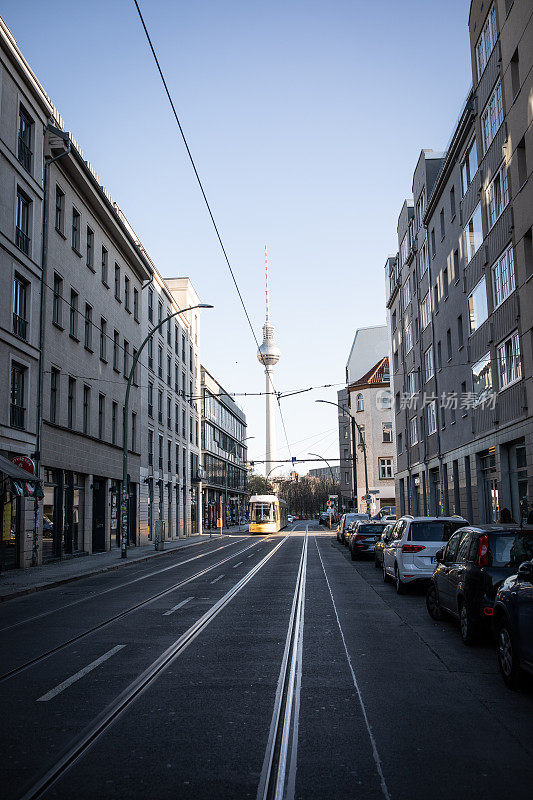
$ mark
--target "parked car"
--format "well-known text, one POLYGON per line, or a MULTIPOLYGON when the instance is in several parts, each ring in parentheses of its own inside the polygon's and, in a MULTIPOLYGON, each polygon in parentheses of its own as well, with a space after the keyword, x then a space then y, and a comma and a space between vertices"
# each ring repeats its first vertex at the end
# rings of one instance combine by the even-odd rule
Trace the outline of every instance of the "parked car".
POLYGON ((387 517, 392 517, 396 520, 396 508, 393 506, 385 506, 380 508, 380 509, 372 518, 373 520, 380 521, 387 517))
POLYGON ((349 547, 352 561, 358 560, 364 555, 373 555, 376 542, 380 537, 387 524, 370 521, 366 522, 362 521, 358 521, 355 525, 349 539, 349 547))
POLYGON ((385 526, 381 535, 375 544, 374 551, 374 564, 376 568, 382 568, 383 560, 383 548, 390 539, 395 526, 393 522, 389 522, 385 526))
POLYGON ((440 620, 445 612, 459 619, 462 638, 466 645, 475 642, 483 629, 488 630, 493 616, 495 596, 505 579, 516 573, 519 564, 527 558, 533 558, 533 530, 525 531, 515 526, 486 525, 482 526, 467 526, 456 531, 450 538, 446 546, 435 554, 437 564, 426 595, 427 610, 434 619, 440 620))
POLYGON ((348 512, 342 516, 337 529, 337 540, 343 544, 346 544, 345 537, 347 530, 348 526, 359 518, 363 517, 367 520, 369 518, 365 515, 361 515, 357 513, 353 512, 348 512))
POLYGON ((468 525, 468 521, 460 517, 435 517, 423 516, 415 517, 405 514, 396 523, 391 537, 383 549, 383 581, 394 580, 397 593, 404 594, 408 583, 423 580, 428 580, 432 577, 435 565, 435 555, 457 529, 468 525))
POLYGON ((493 617, 497 648, 499 669, 503 679, 510 688, 519 688, 522 670, 533 674, 533 559, 520 564, 517 572, 505 580, 496 594, 493 617))
POLYGON ((369 522, 370 520, 369 516, 366 514, 355 512, 348 514, 345 523, 343 543, 348 546, 350 536, 351 536, 354 530, 356 523, 360 521, 369 522))
POLYGON ((288 523, 292 524, 293 522, 294 524, 295 519, 293 515, 288 515, 287 518, 288 523))

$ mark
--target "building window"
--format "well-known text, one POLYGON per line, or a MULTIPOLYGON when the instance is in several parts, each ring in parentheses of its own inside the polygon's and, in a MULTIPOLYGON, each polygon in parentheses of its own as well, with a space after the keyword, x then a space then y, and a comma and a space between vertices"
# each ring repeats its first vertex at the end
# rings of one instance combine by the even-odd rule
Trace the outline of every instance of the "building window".
POLYGON ((148 387, 148 416, 153 419, 153 383, 149 382, 148 387))
POLYGON ((124 276, 124 297, 125 307, 126 311, 130 312, 130 280, 128 276, 124 276))
POLYGON ((410 419, 409 427, 410 441, 411 446, 415 445, 418 441, 418 430, 417 419, 418 418, 414 417, 410 419))
POLYGON ((392 479, 393 475, 393 458, 378 458, 379 470, 379 477, 383 480, 388 479, 392 479))
POLYGON ((115 297, 120 303, 120 269, 119 265, 115 262, 114 273, 114 291, 115 297))
POLYGON ((162 379, 163 377, 163 351, 161 346, 159 344, 158 349, 158 377, 162 379))
POLYGON ((442 368, 442 347, 440 339, 437 343, 436 358, 436 363, 437 369, 439 372, 442 368))
POLYGON ((168 395, 167 398, 167 426, 170 430, 172 428, 171 409, 171 399, 168 395))
POLYGON ((16 428, 21 429, 25 429, 25 409, 24 405, 25 391, 25 368, 16 362, 12 362, 11 367, 10 407, 10 426, 16 428))
MULTIPOLYGON (((171 321, 172 320, 168 319, 167 324, 167 343, 170 347, 172 343, 171 332, 171 321)), ((169 317, 171 313, 171 312, 170 308, 167 308, 167 317, 169 317)))
POLYGON ((179 367, 177 363, 175 363, 174 376, 174 389, 176 393, 179 393, 179 367))
POLYGON ((470 326, 470 332, 472 333, 479 328, 488 316, 487 298, 486 289, 486 281, 484 276, 470 294, 468 298, 468 302, 470 326))
POLYGON ((485 402, 493 393, 491 362, 490 353, 486 353, 477 363, 472 366, 472 377, 474 401, 474 405, 478 405, 485 402))
POLYGON ((148 319, 150 323, 153 323, 153 291, 150 287, 148 290, 148 319))
POLYGON ((434 375, 434 369, 433 348, 432 344, 424 353, 424 378, 425 382, 429 381, 434 375))
POLYGON ((474 212, 468 222, 463 231, 463 240, 466 263, 469 263, 481 245, 483 240, 482 223, 481 208, 481 204, 478 204, 474 212))
POLYGON ((436 401, 431 401, 427 407, 427 417, 428 435, 434 434, 437 430, 436 407, 436 401))
POLYGON ((462 315, 459 315, 457 319, 458 346, 460 350, 463 346, 464 342, 463 335, 463 319, 462 315))
POLYGON ((409 280, 407 279, 404 284, 402 288, 403 307, 404 311, 407 307, 411 299, 411 295, 410 284, 409 280))
POLYGON ((179 346, 179 326, 175 323, 174 330, 175 335, 174 338, 174 347, 176 354, 178 354, 179 346))
POLYGON ((422 302, 421 307, 421 319, 422 331, 426 328, 430 321, 431 317, 431 302, 430 293, 428 292, 425 296, 422 302))
POLYGON ((100 359, 106 362, 107 342, 107 333, 106 335, 107 325, 106 321, 102 316, 100 324, 100 359))
MULTIPOLYGON (((172 473, 172 445, 170 440, 167 440, 167 471, 168 473, 172 473)), ((171 495, 169 492, 169 505, 171 501, 171 495)))
POLYGON ((425 210, 425 188, 423 188, 418 200, 416 204, 415 214, 416 228, 417 230, 421 227, 425 210))
POLYGON ((90 387, 84 384, 83 397, 83 434, 90 434, 90 387))
POLYGON ((153 371, 153 340, 151 337, 148 341, 148 368, 153 371))
POLYGON ((190 417, 189 422, 189 440, 191 444, 193 441, 193 421, 192 417, 190 417))
POLYGON ((119 373, 119 332, 116 330, 114 330, 113 347, 113 369, 119 373))
POLYGON ((410 352, 413 346, 412 322, 411 324, 406 317, 404 325, 405 327, 405 352, 406 354, 410 352))
POLYGON ((441 240, 444 239, 445 235, 445 224, 444 209, 441 209, 440 214, 440 230, 441 240))
POLYGON ((134 286, 133 295, 133 310, 134 318, 138 323, 139 319, 139 294, 138 290, 134 286))
POLYGON ((178 435, 179 433, 179 407, 177 403, 175 405, 175 431, 178 435))
POLYGON ((103 440, 105 436, 105 396, 101 393, 99 394, 98 411, 98 439, 103 440))
POLYGON ((195 422, 195 443, 197 447, 199 444, 199 423, 197 419, 195 422))
POLYGON ((63 233, 64 225, 64 209, 65 197, 63 191, 56 185, 56 193, 55 216, 55 227, 58 232, 63 233))
POLYGON ((172 365, 171 360, 171 356, 167 354, 167 385, 170 387, 172 383, 171 368, 172 365))
POLYGON ((429 263, 428 246, 427 240, 425 240, 421 248, 419 256, 419 262, 418 266, 420 279, 424 275, 428 268, 429 263))
POLYGON ((186 439, 186 414, 184 408, 182 411, 182 437, 186 439))
POLYGON ((492 267, 493 300, 495 308, 501 304, 515 289, 515 278, 513 249, 511 244, 502 254, 492 267))
POLYGON ((130 370, 129 363, 129 342, 126 340, 124 340, 123 359, 123 376, 128 379, 130 370))
POLYGON ((117 442, 117 427, 118 409, 118 405, 114 400, 112 403, 112 408, 111 431, 111 441, 114 446, 117 442))
POLYGON ((356 397, 356 410, 357 412, 365 410, 364 409, 364 398, 363 396, 360 392, 356 397))
POLYGON ((431 230, 430 238, 431 244, 431 254, 434 259, 436 255, 436 246, 435 231, 433 227, 431 230))
POLYGON ((59 380, 59 370, 55 368, 51 368, 50 391, 50 422, 54 423, 58 423, 58 402, 59 380))
POLYGON ((32 161, 31 139, 33 122, 21 105, 19 108, 18 133, 18 160, 27 171, 31 173, 32 161))
POLYGON ((481 117, 481 128, 482 134, 483 152, 486 153, 499 128, 503 122, 503 115, 502 94, 501 81, 498 82, 486 106, 481 117))
POLYGON ((73 208, 72 215, 72 230, 71 243, 72 247, 78 254, 80 251, 80 215, 78 211, 73 208))
POLYGON ((453 185, 450 190, 450 208, 451 220, 452 218, 452 221, 456 214, 455 190, 455 188, 453 185))
POLYGON ((182 361, 185 362, 185 357, 186 359, 185 352, 185 333, 182 333, 182 340, 181 344, 182 356, 182 361))
POLYGON ((93 309, 88 303, 85 306, 84 335, 84 342, 85 348, 92 351, 92 313, 93 309))
POLYGON ((163 425, 163 394, 161 390, 159 390, 158 393, 158 422, 163 425))
POLYGON ((159 435, 158 440, 158 462, 159 470, 162 471, 163 469, 163 437, 159 435))
POLYGON ((152 430, 148 430, 148 462, 149 466, 153 466, 154 439, 154 434, 152 430))
POLYGON ((57 326, 61 327, 62 323, 62 293, 63 281, 59 275, 55 272, 54 276, 53 291, 53 311, 52 320, 57 326))
POLYGON ((12 329, 14 334, 23 340, 27 340, 27 321, 26 317, 27 303, 28 283, 20 276, 16 274, 14 278, 13 287, 13 310, 12 329))
POLYGON ((76 382, 74 378, 69 376, 68 381, 67 411, 67 426, 69 429, 73 429, 75 420, 75 406, 76 386, 76 382))
POLYGON ((137 349, 133 348, 132 355, 132 361, 133 373, 132 382, 134 386, 138 386, 138 363, 137 356, 138 352, 137 349))
POLYGON ((408 392, 411 397, 415 395, 417 390, 416 387, 417 383, 416 378, 416 371, 411 371, 408 375, 408 392))
POLYGON ((94 271, 94 233, 91 228, 87 226, 86 235, 86 264, 90 269, 94 271))
POLYGON ((71 337, 77 340, 78 338, 78 294, 75 290, 71 289, 70 297, 69 320, 69 332, 71 337))
POLYGON ((447 359, 449 363, 452 359, 452 340, 451 329, 447 329, 446 337, 447 343, 447 359))
MULTIPOLYGON (((162 323, 163 317, 163 305, 160 299, 158 302, 158 324, 162 323)), ((159 331, 161 335, 161 330, 159 330, 159 331)))
POLYGON ((397 451, 400 455, 403 451, 403 439, 402 434, 401 432, 397 434, 397 451))
POLYGON ((501 215, 509 200, 507 173, 507 169, 505 161, 504 161, 486 190, 486 200, 488 229, 490 230, 501 215))
POLYGON ((108 287, 108 252, 106 248, 102 245, 101 258, 101 279, 104 284, 108 287))
POLYGON ((477 77, 479 81, 488 61, 497 40, 496 14, 494 4, 487 17, 486 21, 476 45, 476 55, 477 77))
POLYGON ((382 441, 385 443, 392 443, 392 435, 393 437, 392 428, 392 423, 388 422, 382 424, 382 441))
POLYGON ((464 158, 461 164, 461 174, 462 194, 464 196, 478 169, 477 148, 476 138, 474 137, 466 151, 464 158))
POLYGON ((18 188, 17 193, 16 220, 16 230, 15 243, 18 248, 28 256, 30 252, 30 238, 29 234, 30 224, 30 201, 26 195, 18 188))
POLYGON ((504 389, 521 378, 520 346, 518 333, 515 332, 497 347, 498 373, 500 390, 504 389))
POLYGON ((136 449, 137 441, 137 415, 132 411, 131 420, 131 448, 134 452, 136 449))

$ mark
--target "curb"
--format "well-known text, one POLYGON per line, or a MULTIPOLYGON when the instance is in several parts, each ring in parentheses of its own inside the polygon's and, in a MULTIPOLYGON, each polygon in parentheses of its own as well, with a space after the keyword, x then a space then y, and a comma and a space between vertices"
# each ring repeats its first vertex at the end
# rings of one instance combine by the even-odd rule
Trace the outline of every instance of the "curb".
MULTIPOLYGON (((12 599, 50 589, 79 580, 137 564, 142 563, 157 557, 167 555, 185 550, 191 547, 197 546, 210 539, 202 540, 168 550, 157 551, 124 563, 113 564, 92 570, 92 571, 55 580, 48 583, 44 583, 18 590, 8 594, 0 595, 0 603, 5 603, 12 599)), ((227 538, 229 534, 223 534, 220 538, 227 538)))

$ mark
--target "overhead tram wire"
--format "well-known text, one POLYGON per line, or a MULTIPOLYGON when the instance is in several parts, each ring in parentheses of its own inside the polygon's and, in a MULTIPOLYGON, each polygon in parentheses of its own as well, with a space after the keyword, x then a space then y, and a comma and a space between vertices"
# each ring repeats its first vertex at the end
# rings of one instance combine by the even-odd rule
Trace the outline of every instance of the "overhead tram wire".
MULTIPOLYGON (((238 296, 258 351, 259 351, 259 343, 248 312, 218 228, 194 160, 177 113, 174 103, 147 28, 138 1, 133 0, 136 8, 158 71, 184 144, 213 226, 238 296)), ((277 396, 277 401, 287 446, 290 454, 290 448, 279 396, 277 396)), ((269 377, 273 392, 276 393, 271 376, 269 377)), ((266 364, 261 354, 261 359, 266 369, 266 364)))

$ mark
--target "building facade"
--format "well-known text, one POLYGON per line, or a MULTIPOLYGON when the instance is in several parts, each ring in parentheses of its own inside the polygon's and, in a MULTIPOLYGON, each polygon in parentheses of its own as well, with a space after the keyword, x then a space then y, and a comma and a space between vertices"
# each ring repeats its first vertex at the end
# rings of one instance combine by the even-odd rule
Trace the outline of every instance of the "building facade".
POLYGON ((201 370, 202 409, 202 458, 204 475, 203 492, 203 524, 205 529, 211 530, 219 525, 225 527, 237 524, 246 515, 247 501, 246 481, 247 473, 246 418, 244 413, 213 376, 202 365, 201 370))
POLYGON ((334 480, 335 482, 339 482, 340 476, 340 465, 332 465, 330 466, 309 469, 308 476, 313 477, 320 478, 328 480, 334 480))
POLYGON ((348 393, 346 387, 337 392, 338 416, 339 446, 339 470, 340 504, 340 508, 349 508, 353 497, 353 478, 351 450, 351 434, 349 416, 341 411, 341 408, 347 410, 348 406, 348 393))
POLYGON ((531 411, 533 272, 532 226, 533 214, 531 170, 533 147, 527 120, 528 99, 532 91, 533 30, 526 0, 485 4, 477 0, 471 6, 469 26, 472 55, 473 88, 468 95, 445 153, 422 151, 413 176, 413 198, 404 204, 398 222, 398 254, 386 262, 388 320, 390 333, 397 455, 396 493, 400 512, 441 514, 458 513, 478 523, 496 522, 505 507, 518 522, 533 498, 533 423, 531 411))

